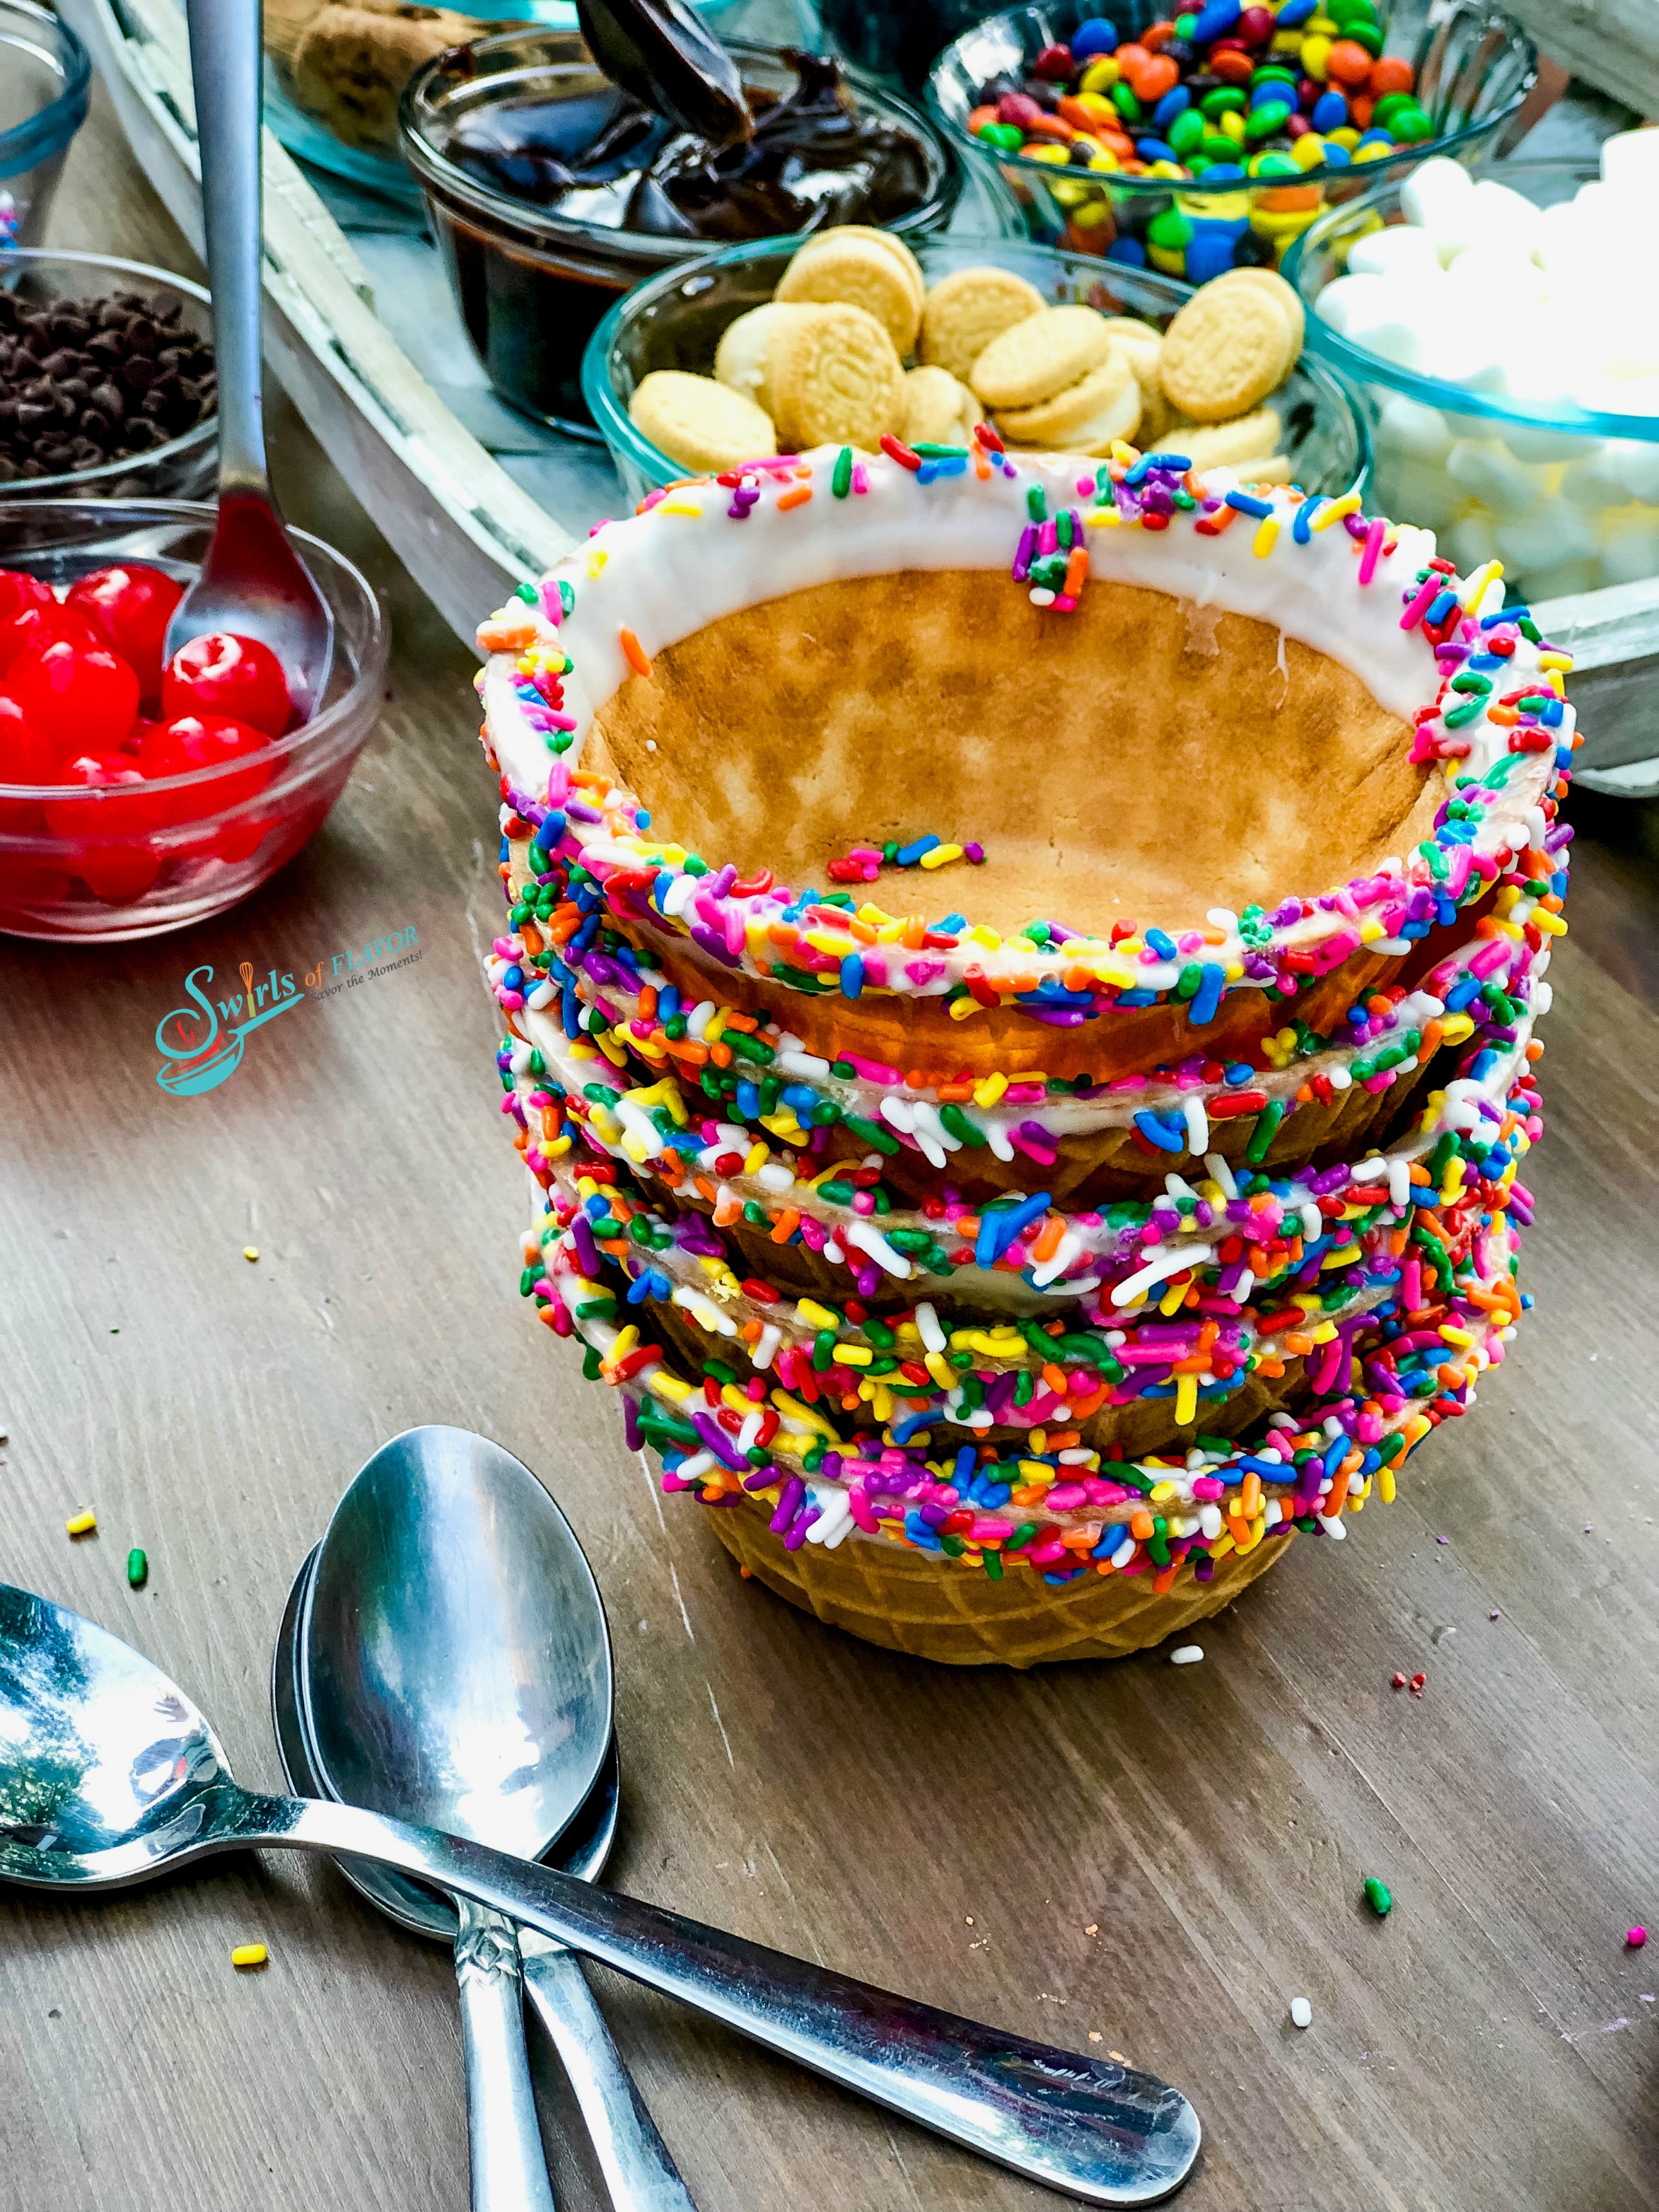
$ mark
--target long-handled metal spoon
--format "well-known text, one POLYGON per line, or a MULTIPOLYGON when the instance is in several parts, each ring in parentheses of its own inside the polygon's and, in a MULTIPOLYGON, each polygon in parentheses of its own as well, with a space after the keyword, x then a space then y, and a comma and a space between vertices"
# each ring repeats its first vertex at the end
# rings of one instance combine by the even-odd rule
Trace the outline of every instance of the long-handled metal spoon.
POLYGON ((1185 2179, 1198 2155, 1200 2128, 1190 2104, 1169 2085, 1114 2062, 1081 2056, 969 2021, 496 1850, 346 1805, 249 1793, 234 1781, 223 1750, 199 1711, 159 1669, 106 1630, 31 1593, 0 1583, 0 1878, 59 1893, 127 1887, 220 1851, 292 1847, 374 1859, 448 1892, 465 1894, 713 2017, 771 2049, 1027 2177, 1095 2204, 1138 2207, 1159 2201, 1185 2179))
MULTIPOLYGON (((600 1871, 615 1832, 618 1785, 609 1638, 598 1589, 573 1532, 544 1486, 512 1455, 471 1432, 431 1425, 391 1440, 361 1470, 290 1593, 273 1667, 273 1711, 285 1771, 307 1794, 356 1802, 541 1857, 556 1843, 555 1863, 587 1881, 600 1871)), ((356 1862, 342 1871, 393 1917, 456 1948, 467 2060, 475 2207, 550 2203, 524 2045, 520 1949, 510 1924, 476 1906, 432 1894, 388 1869, 356 1862)), ((532 1933, 524 1974, 570 2077, 617 2212, 693 2212, 692 2201, 635 2089, 573 1954, 532 1933)))
POLYGON ((270 486, 262 413, 260 117, 261 9, 258 0, 186 0, 199 152, 206 259, 212 296, 220 446, 219 506, 216 526, 199 570, 168 622, 165 656, 204 633, 228 631, 256 638, 270 648, 283 665, 296 719, 309 720, 323 702, 333 656, 333 619, 329 605, 287 537, 270 486))

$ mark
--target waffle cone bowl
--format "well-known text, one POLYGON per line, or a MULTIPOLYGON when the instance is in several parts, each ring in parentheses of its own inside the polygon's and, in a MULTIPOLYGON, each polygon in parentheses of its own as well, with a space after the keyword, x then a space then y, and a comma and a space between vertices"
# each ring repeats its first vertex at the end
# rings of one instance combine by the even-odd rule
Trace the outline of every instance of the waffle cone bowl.
POLYGON ((544 1326, 585 1345, 585 1372, 619 1395, 631 1443, 658 1454, 664 1490, 693 1494, 747 1576, 865 1641, 957 1665, 1109 1657, 1146 1647, 1225 1606, 1301 1533, 1333 1540, 1501 1359, 1525 1300, 1515 1279, 1531 1200, 1516 1170, 1542 1128, 1534 1068, 1566 870, 1558 808, 1574 740, 1557 653, 1490 569, 1462 580, 1425 533, 1163 455, 1011 459, 983 429, 969 448, 793 456, 654 495, 483 625, 485 752, 499 775, 507 926, 489 966, 501 1017, 502 1109, 536 1194, 520 1285, 544 1326))

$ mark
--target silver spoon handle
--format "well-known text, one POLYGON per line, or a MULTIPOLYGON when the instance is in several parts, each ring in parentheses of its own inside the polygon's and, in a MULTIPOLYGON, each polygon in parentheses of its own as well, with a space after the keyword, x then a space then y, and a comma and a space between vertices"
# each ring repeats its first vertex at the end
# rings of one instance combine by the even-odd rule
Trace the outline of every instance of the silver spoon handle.
POLYGON ((554 2203, 534 2103, 525 2035, 522 1983, 516 1935, 511 1922, 468 1899, 457 1899, 460 1920, 455 1950, 466 2074, 472 2212, 554 2212, 554 2203))
POLYGON ((620 2054, 575 1956, 562 1945, 541 1948, 538 1937, 522 1955, 523 1984, 562 2063, 583 2116, 615 2212, 696 2212, 696 2207, 620 2054))
POLYGON ((201 173, 205 252, 211 295, 217 374, 221 489, 268 489, 263 422, 260 341, 261 228, 260 163, 261 8, 258 0, 185 0, 201 173))
POLYGON ((1158 2201, 1183 2180, 1197 2154, 1200 2125, 1188 2102, 1168 2085, 1114 2062, 1083 2057, 936 2010, 648 1905, 469 1842, 335 1802, 259 1797, 228 1787, 216 1799, 196 1848, 292 1846, 377 1860, 436 1887, 471 1897, 684 2002, 787 2057, 1030 2179, 1097 2204, 1139 2206, 1158 2201))

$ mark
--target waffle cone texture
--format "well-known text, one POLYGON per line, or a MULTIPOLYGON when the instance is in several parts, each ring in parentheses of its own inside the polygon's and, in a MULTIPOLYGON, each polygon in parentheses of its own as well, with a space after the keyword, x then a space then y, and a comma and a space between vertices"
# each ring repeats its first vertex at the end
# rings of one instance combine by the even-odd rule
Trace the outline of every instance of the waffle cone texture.
POLYGON ((884 1649, 951 1666, 1001 1665, 1020 1669, 1060 1662, 1120 1658, 1151 1647, 1225 1608, 1290 1548, 1295 1532, 1264 1540, 1242 1557, 1236 1553, 1219 1563, 1207 1583, 1188 1576, 1164 1594, 1154 1590, 1152 1576, 1088 1575, 1056 1588, 1030 1571, 1010 1571, 1000 1581, 943 1566, 933 1556, 883 1541, 844 1540, 834 1552, 808 1542, 791 1552, 771 1530, 761 1508, 741 1505, 706 1516, 737 1564, 769 1590, 825 1624, 884 1649))

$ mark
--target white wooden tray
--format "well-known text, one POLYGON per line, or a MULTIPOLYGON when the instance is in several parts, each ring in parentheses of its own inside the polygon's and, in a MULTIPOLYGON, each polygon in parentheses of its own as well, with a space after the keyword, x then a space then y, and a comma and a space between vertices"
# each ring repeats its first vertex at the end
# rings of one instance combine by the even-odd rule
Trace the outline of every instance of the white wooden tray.
MULTIPOLYGON (((517 580, 538 574, 625 498, 603 447, 543 428, 495 398, 455 309, 437 252, 416 216, 295 162, 267 129, 264 134, 266 349, 270 366, 377 525, 459 635, 471 641, 477 619, 517 580)), ((1535 611, 1547 633, 1577 655, 1576 702, 1588 737, 1578 774, 1591 787, 1635 798, 1659 793, 1659 578, 1554 601, 1535 611)), ((186 39, 178 0, 59 0, 60 11, 88 45, 137 159, 191 241, 201 247, 199 176, 186 39)), ((721 20, 733 34, 786 39, 795 34, 789 0, 752 0, 721 20)))

